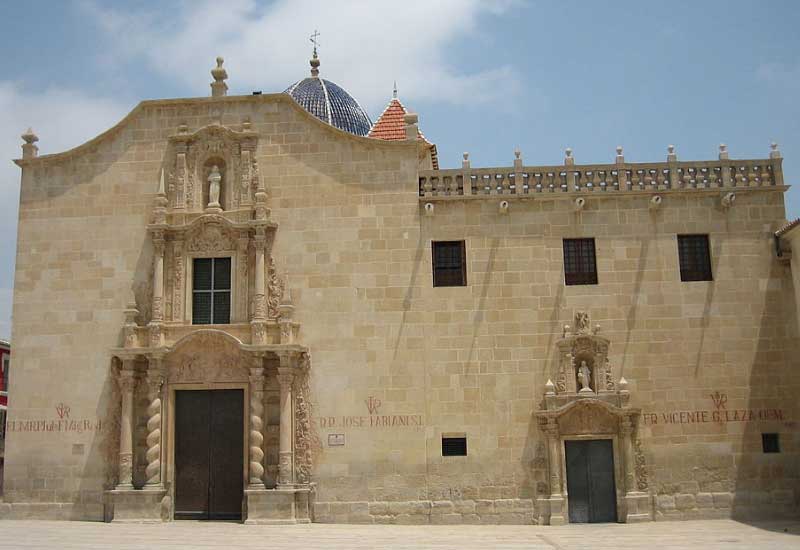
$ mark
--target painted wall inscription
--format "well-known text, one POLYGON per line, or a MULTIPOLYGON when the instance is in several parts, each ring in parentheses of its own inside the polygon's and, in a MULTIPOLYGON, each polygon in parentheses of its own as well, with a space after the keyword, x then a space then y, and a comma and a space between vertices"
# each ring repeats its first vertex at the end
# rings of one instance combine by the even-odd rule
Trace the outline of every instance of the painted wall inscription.
POLYGON ((727 409, 728 396, 718 391, 709 396, 715 409, 690 410, 686 411, 642 412, 642 418, 645 425, 660 425, 706 423, 756 422, 761 421, 783 421, 787 419, 783 409, 777 408, 747 409, 727 409))
POLYGON ((94 420, 85 418, 81 419, 74 419, 70 418, 71 408, 62 402, 55 406, 56 418, 24 419, 7 421, 6 429, 10 432, 65 432, 79 433, 100 431, 102 428, 102 421, 98 419, 94 420))

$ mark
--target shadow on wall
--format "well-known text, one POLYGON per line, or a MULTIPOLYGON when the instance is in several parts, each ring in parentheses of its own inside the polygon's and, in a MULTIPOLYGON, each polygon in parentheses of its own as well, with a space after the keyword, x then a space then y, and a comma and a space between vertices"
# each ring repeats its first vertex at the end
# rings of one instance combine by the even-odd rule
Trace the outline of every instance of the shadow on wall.
POLYGON ((781 288, 767 287, 754 359, 749 382, 749 394, 746 406, 746 414, 765 418, 740 424, 743 428, 742 437, 734 457, 736 468, 732 514, 735 519, 760 527, 770 529, 759 522, 767 519, 800 518, 800 432, 798 428, 798 395, 800 391, 800 378, 797 373, 800 344, 794 300, 794 291, 789 267, 772 261, 768 282, 781 281, 781 288), (779 452, 769 452, 769 442, 764 440, 764 434, 777 434, 779 452))

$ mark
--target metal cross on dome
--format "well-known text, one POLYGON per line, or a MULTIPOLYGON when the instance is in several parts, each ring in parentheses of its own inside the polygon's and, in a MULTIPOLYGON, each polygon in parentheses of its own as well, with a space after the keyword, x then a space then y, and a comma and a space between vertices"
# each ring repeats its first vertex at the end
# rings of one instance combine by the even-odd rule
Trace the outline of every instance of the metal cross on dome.
POLYGON ((317 48, 319 45, 319 43, 317 39, 320 34, 316 28, 314 32, 310 37, 310 41, 314 44, 314 48, 313 52, 315 57, 317 54, 317 48))

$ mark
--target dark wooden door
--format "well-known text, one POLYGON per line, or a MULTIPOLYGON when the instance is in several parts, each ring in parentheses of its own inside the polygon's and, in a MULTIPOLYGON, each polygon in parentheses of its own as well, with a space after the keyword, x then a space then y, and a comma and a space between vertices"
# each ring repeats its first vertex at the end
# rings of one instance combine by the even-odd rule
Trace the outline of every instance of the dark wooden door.
POLYGON ((241 519, 243 492, 243 427, 244 415, 243 390, 188 390, 176 392, 175 425, 175 519, 241 519))
POLYGON ((571 523, 613 522, 617 520, 613 454, 613 447, 611 440, 565 441, 568 498, 569 504, 569 519, 571 523))

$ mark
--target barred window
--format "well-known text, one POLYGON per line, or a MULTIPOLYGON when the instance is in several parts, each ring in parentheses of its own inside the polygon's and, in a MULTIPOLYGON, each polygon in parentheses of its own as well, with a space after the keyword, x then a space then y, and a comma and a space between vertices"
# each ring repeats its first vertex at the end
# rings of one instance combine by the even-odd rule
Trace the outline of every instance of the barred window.
POLYGON ((467 456, 467 441, 465 436, 459 436, 455 437, 451 436, 442 436, 442 456, 467 456))
POLYGON ((763 453, 780 453, 779 434, 777 433, 762 433, 762 447, 763 453))
POLYGON ((712 280, 712 276, 709 241, 708 235, 678 235, 678 246, 681 281, 708 281, 712 280))
POLYGON ((581 285, 598 284, 595 249, 595 242, 593 238, 583 238, 579 239, 563 239, 565 285, 581 285))
POLYGON ((230 320, 231 280, 231 258, 195 258, 193 264, 193 289, 192 324, 228 324, 230 320))
POLYGON ((466 272, 465 241, 440 241, 432 243, 433 269, 433 287, 456 286, 466 286, 466 272))

